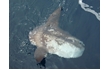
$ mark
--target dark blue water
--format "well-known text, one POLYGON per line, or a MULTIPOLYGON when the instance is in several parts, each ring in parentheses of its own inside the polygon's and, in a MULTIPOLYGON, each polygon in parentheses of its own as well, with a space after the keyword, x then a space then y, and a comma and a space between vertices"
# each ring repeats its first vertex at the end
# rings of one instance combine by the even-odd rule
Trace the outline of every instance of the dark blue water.
MULTIPOLYGON (((99 69, 100 67, 100 23, 92 13, 86 12, 82 9, 78 3, 78 0, 65 0, 65 2, 64 4, 63 2, 64 0, 9 0, 9 41, 9 68, 14 69, 29 69, 40 68, 40 65, 46 68, 68 69, 99 69), (77 38, 84 42, 85 46, 85 51, 83 55, 79 58, 71 59, 67 59, 56 56, 58 55, 54 55, 48 54, 48 55, 42 62, 41 64, 37 64, 37 63, 34 58, 34 52, 36 48, 35 46, 31 45, 31 44, 28 38, 28 35, 31 30, 37 26, 38 26, 45 22, 45 21, 52 12, 58 8, 58 7, 60 3, 63 8, 63 12, 62 10, 61 15, 59 23, 60 23, 59 26, 64 30, 68 32, 77 38), (65 10, 68 9, 68 11, 65 10)), ((85 0, 83 1, 94 6, 95 10, 98 11, 99 11, 99 0, 90 0, 90 2, 87 0, 85 0)))

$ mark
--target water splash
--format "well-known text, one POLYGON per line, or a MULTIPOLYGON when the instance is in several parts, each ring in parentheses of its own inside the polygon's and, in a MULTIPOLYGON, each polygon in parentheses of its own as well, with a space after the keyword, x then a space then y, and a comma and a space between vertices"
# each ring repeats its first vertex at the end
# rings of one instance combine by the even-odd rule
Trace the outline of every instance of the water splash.
POLYGON ((92 6, 90 6, 87 4, 83 2, 81 1, 83 0, 79 0, 79 2, 78 2, 80 5, 82 9, 95 15, 98 20, 100 21, 100 13, 98 13, 94 10, 90 8, 92 8, 92 6))

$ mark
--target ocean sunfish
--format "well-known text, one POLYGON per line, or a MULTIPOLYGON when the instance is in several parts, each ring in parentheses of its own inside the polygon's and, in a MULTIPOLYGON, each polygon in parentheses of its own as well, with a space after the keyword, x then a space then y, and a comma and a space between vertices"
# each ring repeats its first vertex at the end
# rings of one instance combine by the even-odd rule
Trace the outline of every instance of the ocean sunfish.
POLYGON ((74 37, 68 33, 64 31, 58 27, 59 21, 58 23, 61 11, 61 7, 60 7, 51 14, 50 15, 46 23, 33 29, 33 30, 29 32, 29 39, 31 43, 32 44, 38 47, 37 48, 35 51, 34 56, 37 61, 37 62, 41 62, 44 57, 46 57, 47 53, 54 54, 55 54, 61 57, 68 58, 75 58, 80 57, 83 53, 85 48, 83 47, 85 46, 82 41, 81 41, 78 39, 74 37))

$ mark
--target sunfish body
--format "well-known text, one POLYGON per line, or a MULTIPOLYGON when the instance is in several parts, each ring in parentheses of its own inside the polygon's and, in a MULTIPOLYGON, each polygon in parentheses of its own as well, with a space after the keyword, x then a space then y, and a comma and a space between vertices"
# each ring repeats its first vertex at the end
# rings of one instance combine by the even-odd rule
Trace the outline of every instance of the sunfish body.
POLYGON ((64 31, 58 27, 58 23, 61 11, 61 7, 60 7, 51 14, 50 15, 46 23, 41 25, 42 26, 37 27, 30 32, 29 35, 29 39, 31 43, 32 44, 36 46, 37 46, 37 48, 34 54, 35 59, 39 62, 45 57, 46 57, 47 52, 48 53, 53 54, 55 54, 61 57, 68 58, 75 58, 79 57, 83 54, 85 47, 84 49, 84 45, 83 42, 78 39, 74 37, 68 33, 64 31))

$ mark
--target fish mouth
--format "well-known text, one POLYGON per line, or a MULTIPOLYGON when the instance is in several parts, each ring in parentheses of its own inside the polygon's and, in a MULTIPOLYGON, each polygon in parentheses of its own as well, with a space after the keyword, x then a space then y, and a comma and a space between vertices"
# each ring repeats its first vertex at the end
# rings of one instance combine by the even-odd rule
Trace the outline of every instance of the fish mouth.
POLYGON ((75 59, 76 58, 81 57, 84 52, 85 48, 84 47, 78 48, 76 46, 75 51, 73 55, 75 59))
POLYGON ((81 41, 75 38, 74 39, 74 43, 73 41, 74 47, 73 51, 75 52, 71 55, 72 58, 76 58, 81 57, 84 52, 85 48, 85 44, 81 41))

